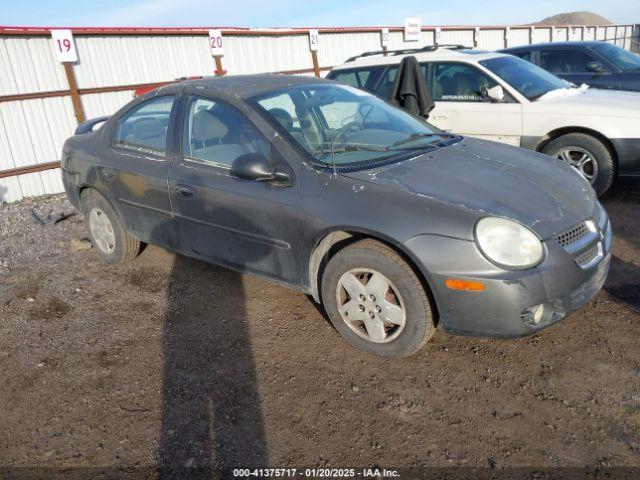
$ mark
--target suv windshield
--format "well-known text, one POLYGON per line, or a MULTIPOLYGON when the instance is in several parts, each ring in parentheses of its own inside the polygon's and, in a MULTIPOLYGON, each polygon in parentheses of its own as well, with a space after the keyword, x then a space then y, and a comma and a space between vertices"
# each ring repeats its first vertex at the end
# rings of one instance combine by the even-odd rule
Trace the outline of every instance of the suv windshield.
POLYGON ((572 84, 561 79, 535 65, 520 58, 512 56, 503 56, 482 61, 479 63, 488 69, 506 82, 529 100, 534 100, 551 91, 572 86, 572 84))
POLYGON ((640 56, 637 55, 614 45, 607 43, 602 43, 595 46, 593 46, 592 49, 607 59, 622 71, 636 71, 640 70, 640 56))
POLYGON ((436 128, 423 121, 371 94, 349 86, 329 84, 318 84, 295 87, 254 97, 251 101, 267 114, 277 124, 303 149, 317 161, 324 164, 335 164, 341 166, 356 166, 397 156, 410 150, 420 150, 454 135, 441 132, 436 128))

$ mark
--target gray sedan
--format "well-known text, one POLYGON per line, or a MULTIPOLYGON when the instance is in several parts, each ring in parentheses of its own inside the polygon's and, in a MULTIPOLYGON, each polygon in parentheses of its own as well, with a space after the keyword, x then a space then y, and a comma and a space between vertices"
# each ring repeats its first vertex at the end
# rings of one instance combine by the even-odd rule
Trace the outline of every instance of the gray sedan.
POLYGON ((456 334, 509 338, 532 334, 566 317, 594 296, 603 284, 609 267, 611 236, 609 220, 588 182, 563 162, 535 152, 446 133, 369 93, 330 81, 294 76, 261 75, 198 80, 167 86, 136 99, 110 118, 88 121, 65 143, 62 161, 63 179, 69 200, 85 214, 88 230, 100 256, 110 264, 134 259, 143 243, 155 244, 180 253, 268 279, 305 292, 322 303, 334 327, 353 345, 381 356, 407 356, 417 351, 433 334, 437 326, 456 334))

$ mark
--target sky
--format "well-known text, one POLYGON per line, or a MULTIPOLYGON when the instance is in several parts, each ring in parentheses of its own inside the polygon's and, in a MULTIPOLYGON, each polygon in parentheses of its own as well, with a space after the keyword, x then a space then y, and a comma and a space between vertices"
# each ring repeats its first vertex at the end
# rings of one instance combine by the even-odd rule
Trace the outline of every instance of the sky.
POLYGON ((205 26, 254 27, 357 26, 402 25, 405 17, 421 17, 423 25, 491 25, 531 23, 557 13, 580 11, 593 11, 616 23, 640 23, 640 2, 636 0, 587 0, 575 1, 549 0, 522 2, 503 0, 461 0, 454 2, 443 0, 407 0, 399 2, 378 0, 325 0, 321 1, 281 0, 111 0, 104 1, 78 0, 0 0, 0 25, 23 26, 113 26, 198 27, 205 26))

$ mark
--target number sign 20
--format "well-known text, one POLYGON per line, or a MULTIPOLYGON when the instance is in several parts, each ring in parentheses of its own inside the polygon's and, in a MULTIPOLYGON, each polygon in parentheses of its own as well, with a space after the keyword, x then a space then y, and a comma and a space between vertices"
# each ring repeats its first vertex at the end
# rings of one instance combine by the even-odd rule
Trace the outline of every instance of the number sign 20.
POLYGON ((74 39, 71 30, 61 29, 50 30, 55 49, 58 55, 60 62, 77 62, 78 60, 74 39))
POLYGON ((209 42, 211 50, 213 56, 223 56, 224 54, 222 34, 220 30, 215 29, 213 30, 209 30, 209 42))

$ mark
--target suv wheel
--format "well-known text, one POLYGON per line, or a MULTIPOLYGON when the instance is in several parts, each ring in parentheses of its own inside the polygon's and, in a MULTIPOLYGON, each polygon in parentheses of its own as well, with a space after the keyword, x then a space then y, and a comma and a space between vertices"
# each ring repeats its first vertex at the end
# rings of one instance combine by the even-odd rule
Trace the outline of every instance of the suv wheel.
POLYGON ((593 136, 581 133, 574 133, 564 135, 554 140, 544 147, 543 152, 549 155, 565 161, 591 183, 598 196, 603 195, 612 185, 615 175, 615 166, 611 152, 602 142, 593 136))
POLYGON ((406 357, 418 351, 434 335, 435 329, 430 301, 419 279, 411 267, 390 248, 374 240, 366 239, 352 244, 337 252, 329 261, 323 275, 321 287, 323 304, 332 324, 348 342, 359 348, 380 356, 389 357, 406 357))
POLYGON ((101 258, 106 262, 112 264, 123 263, 136 257, 140 250, 140 242, 126 231, 123 223, 119 216, 107 200, 95 190, 87 190, 81 196, 81 206, 85 219, 86 226, 92 242, 101 258))

